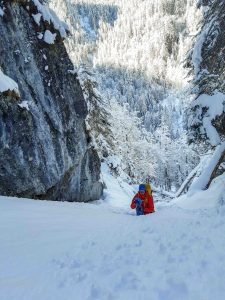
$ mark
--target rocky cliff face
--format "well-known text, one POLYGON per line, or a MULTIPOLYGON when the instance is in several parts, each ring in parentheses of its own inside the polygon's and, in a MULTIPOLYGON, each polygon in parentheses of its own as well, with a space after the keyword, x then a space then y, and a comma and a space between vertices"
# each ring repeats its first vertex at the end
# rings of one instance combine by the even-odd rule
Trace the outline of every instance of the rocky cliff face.
POLYGON ((89 144, 89 137, 86 132, 85 125, 85 119, 87 115, 87 108, 78 79, 75 74, 69 72, 73 67, 65 49, 60 33, 61 29, 54 25, 52 21, 43 17, 37 7, 42 1, 4 1, 4 15, 0 19, 0 67, 5 74, 13 79, 19 85, 20 99, 16 93, 0 93, 0 194, 5 195, 45 199, 75 201, 87 201, 98 199, 102 192, 102 186, 99 182, 100 163, 97 153, 89 144), (46 35, 46 39, 42 38, 47 29, 51 32, 50 37, 46 35))
POLYGON ((207 141, 209 140, 212 146, 216 146, 225 136, 225 65, 224 61, 225 53, 225 41, 224 37, 225 25, 225 2, 220 0, 199 0, 199 7, 203 8, 204 15, 201 29, 189 58, 189 61, 193 68, 194 74, 194 91, 197 97, 193 104, 193 113, 194 119, 191 125, 192 129, 192 140, 199 140, 207 141), (217 132, 218 135, 215 140, 207 131, 207 127, 213 131, 217 132), (210 126, 207 126, 208 121, 210 121, 210 126))

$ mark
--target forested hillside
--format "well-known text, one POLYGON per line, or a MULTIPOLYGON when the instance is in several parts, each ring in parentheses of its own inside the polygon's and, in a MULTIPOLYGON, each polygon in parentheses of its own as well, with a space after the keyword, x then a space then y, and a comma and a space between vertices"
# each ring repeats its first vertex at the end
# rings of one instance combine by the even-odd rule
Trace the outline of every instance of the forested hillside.
POLYGON ((124 161, 117 166, 118 171, 124 170, 130 176, 133 181, 144 180, 148 177, 158 185, 168 190, 177 189, 199 160, 192 148, 188 146, 186 137, 187 127, 186 111, 192 99, 187 89, 187 85, 190 78, 185 63, 186 55, 192 46, 194 37, 199 29, 199 23, 202 17, 201 11, 197 9, 195 1, 142 1, 141 5, 135 1, 106 1, 64 1, 62 10, 61 2, 52 0, 48 2, 68 24, 72 33, 72 37, 66 40, 66 45, 73 63, 78 70, 80 65, 92 70, 93 79, 97 83, 99 92, 106 108, 112 113, 105 118, 112 124, 112 131, 116 131, 116 135, 114 149, 108 153, 117 156, 117 161, 124 161), (129 128, 127 117, 136 129, 136 134, 132 134, 129 128), (113 128, 115 124, 120 124, 117 128, 113 128), (143 151, 139 150, 141 143, 143 151), (130 149, 134 150, 128 155, 130 149), (120 114, 116 113, 120 109, 120 114))

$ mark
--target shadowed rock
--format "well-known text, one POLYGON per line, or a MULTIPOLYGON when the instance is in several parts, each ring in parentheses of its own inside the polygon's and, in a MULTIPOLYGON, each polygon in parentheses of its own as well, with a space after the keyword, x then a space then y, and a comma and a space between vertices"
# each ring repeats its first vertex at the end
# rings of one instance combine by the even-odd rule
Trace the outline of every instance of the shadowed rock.
POLYGON ((87 115, 87 108, 78 79, 67 71, 73 67, 62 41, 56 29, 57 36, 56 43, 51 46, 38 38, 38 34, 47 29, 55 30, 52 25, 42 21, 39 27, 34 21, 32 15, 37 12, 32 4, 27 10, 26 1, 6 3, 6 11, 4 17, 0 19, 0 67, 5 73, 18 83, 21 99, 16 99, 11 95, 0 94, 0 194, 5 195, 45 199, 75 201, 88 201, 98 199, 102 192, 102 186, 99 182, 100 166, 99 158, 96 152, 88 143, 89 139, 85 127, 85 119, 87 115), (29 109, 24 105, 19 106, 25 100, 29 109))

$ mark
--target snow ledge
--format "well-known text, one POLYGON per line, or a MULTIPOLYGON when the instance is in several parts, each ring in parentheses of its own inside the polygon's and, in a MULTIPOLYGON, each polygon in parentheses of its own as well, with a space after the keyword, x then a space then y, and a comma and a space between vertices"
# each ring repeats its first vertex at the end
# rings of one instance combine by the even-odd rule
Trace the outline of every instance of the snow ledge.
POLYGON ((20 97, 20 95, 18 85, 15 81, 6 75, 0 70, 0 93, 14 92, 16 96, 20 97))

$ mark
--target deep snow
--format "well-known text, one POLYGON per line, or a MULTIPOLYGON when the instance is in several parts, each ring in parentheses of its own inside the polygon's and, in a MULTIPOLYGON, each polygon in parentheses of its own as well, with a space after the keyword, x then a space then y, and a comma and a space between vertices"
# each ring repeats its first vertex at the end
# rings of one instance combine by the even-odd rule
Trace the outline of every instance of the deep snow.
POLYGON ((121 189, 109 174, 105 174, 104 180, 108 186, 112 183, 111 189, 106 190, 105 200, 90 204, 43 201, 0 197, 0 300, 62 300, 123 299, 179 300, 186 299, 199 300, 224 299, 225 289, 225 209, 212 207, 207 209, 185 209, 181 207, 184 200, 167 203, 156 202, 156 213, 145 216, 136 217, 134 212, 129 207, 129 202, 132 195, 132 188, 121 189))

